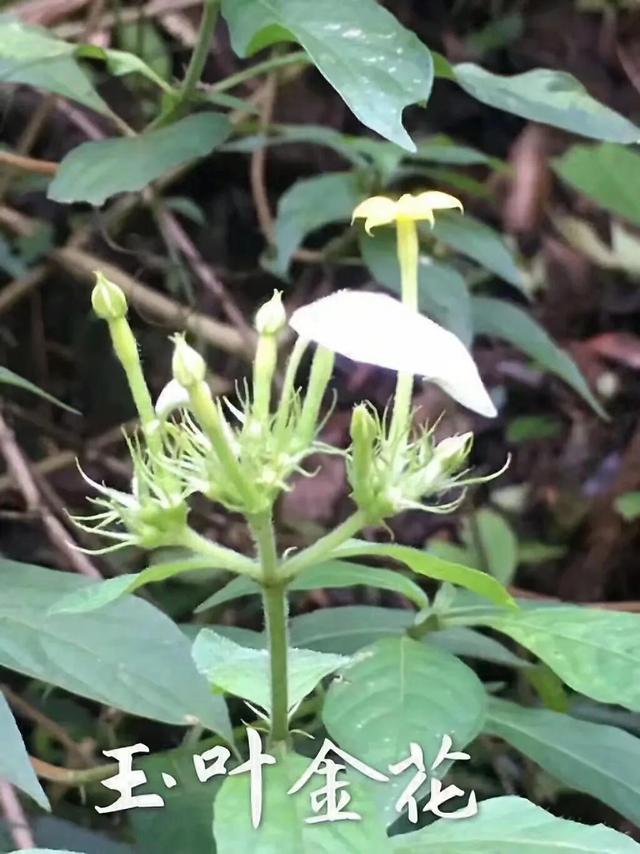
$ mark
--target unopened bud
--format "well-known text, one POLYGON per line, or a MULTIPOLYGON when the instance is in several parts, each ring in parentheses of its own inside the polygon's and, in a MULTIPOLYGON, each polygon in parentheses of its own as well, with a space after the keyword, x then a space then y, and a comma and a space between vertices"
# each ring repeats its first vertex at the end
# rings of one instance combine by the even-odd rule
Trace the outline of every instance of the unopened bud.
POLYGON ((272 298, 267 302, 261 306, 256 315, 255 322, 256 329, 260 335, 277 335, 284 327, 286 323, 286 313, 282 301, 281 292, 275 290, 272 298))
POLYGON ((377 434, 377 426, 368 406, 364 404, 355 405, 352 415, 350 427, 350 434, 353 442, 361 447, 372 446, 377 434))
POLYGON ((183 336, 176 336, 174 339, 175 346, 172 361, 172 371, 174 379, 183 387, 187 389, 196 384, 204 380, 206 373, 206 363, 199 353, 187 343, 183 336))
POLYGON ((124 293, 119 286, 111 282, 100 272, 96 270, 96 276, 97 280, 92 292, 91 297, 92 306, 96 314, 102 319, 106 321, 114 321, 122 318, 126 316, 128 309, 127 301, 124 293))
POLYGON ((450 471, 455 471, 462 467, 470 453, 474 438, 472 431, 447 438, 438 443, 434 450, 434 457, 440 464, 443 470, 450 471))

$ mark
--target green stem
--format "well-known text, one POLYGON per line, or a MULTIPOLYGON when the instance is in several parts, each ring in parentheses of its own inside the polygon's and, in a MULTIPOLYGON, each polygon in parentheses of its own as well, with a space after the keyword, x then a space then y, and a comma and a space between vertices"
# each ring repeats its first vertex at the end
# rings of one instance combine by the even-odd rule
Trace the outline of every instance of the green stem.
POLYGON ((192 54, 180 91, 177 106, 181 105, 189 100, 200 81, 211 45, 219 10, 219 0, 204 0, 203 11, 199 29, 197 41, 192 54))
MULTIPOLYGON (((418 305, 418 272, 419 248, 416 224, 413 220, 399 219, 397 223, 397 252, 400 265, 402 302, 410 308, 417 311, 418 305)), ((397 379, 392 418, 389 435, 393 441, 399 442, 410 424, 412 394, 414 378, 412 374, 399 373, 397 379)))
POLYGON ((304 444, 310 443, 315 437, 318 427, 318 419, 323 398, 328 384, 332 374, 335 361, 335 353, 319 345, 316 350, 313 360, 309 379, 298 428, 298 435, 304 444))
POLYGON ((160 452, 160 437, 157 431, 157 420, 153 404, 141 366, 138 345, 125 316, 109 323, 109 329, 114 350, 125 372, 127 380, 150 450, 160 452))
POLYGON ((220 0, 204 0, 203 10, 196 43, 187 68, 183 81, 176 98, 166 111, 162 112, 146 127, 145 132, 158 129, 180 118, 200 81, 211 45, 219 11, 220 0))
POLYGON ((189 392, 191 407, 193 411, 212 444, 215 452, 227 475, 236 489, 240 497, 249 509, 254 505, 255 493, 252 485, 246 478, 238 460, 231 448, 219 408, 213 400, 208 385, 203 381, 190 388, 189 392))
POLYGON ((272 518, 270 512, 248 519, 255 539, 262 572, 262 594, 270 660, 271 720, 270 744, 288 743, 288 608, 286 584, 279 576, 278 561, 272 518))
POLYGON ((285 55, 272 57, 243 70, 233 74, 210 87, 209 92, 214 93, 224 92, 258 76, 269 72, 275 69, 292 64, 301 63, 310 63, 309 56, 303 51, 296 51, 285 55))
POLYGON ((297 338, 293 349, 289 357, 281 391, 276 417, 274 433, 278 433, 285 429, 291 413, 291 408, 295 392, 295 380, 301 360, 308 343, 305 339, 297 338))
POLYGON ((364 511, 358 510, 337 527, 311 545, 287 560, 281 564, 281 577, 289 582, 303 570, 330 558, 334 550, 351 538, 367 524, 367 516, 364 511))
POLYGON ((230 549, 214 543, 191 528, 186 528, 179 544, 197 554, 210 559, 212 567, 228 570, 260 581, 262 574, 259 564, 255 561, 230 549))

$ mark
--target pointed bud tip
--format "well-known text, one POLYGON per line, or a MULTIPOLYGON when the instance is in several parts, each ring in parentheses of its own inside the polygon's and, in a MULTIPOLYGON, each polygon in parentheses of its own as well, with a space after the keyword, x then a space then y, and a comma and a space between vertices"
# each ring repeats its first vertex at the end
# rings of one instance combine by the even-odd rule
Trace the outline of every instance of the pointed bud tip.
POLYGON ((256 315, 255 320, 255 325, 256 329, 260 335, 276 335, 283 329, 286 324, 286 314, 282 300, 282 292, 275 290, 270 300, 261 306, 256 315))
POLYGON ((106 321, 114 321, 122 318, 126 316, 128 309, 126 297, 124 293, 120 287, 106 278, 100 271, 96 271, 96 284, 92 290, 91 299, 93 309, 97 316, 106 321))
POLYGON ((174 379, 183 387, 187 389, 191 386, 203 381, 206 375, 206 363, 200 354, 186 342, 185 338, 181 335, 176 335, 174 339, 174 351, 172 361, 172 370, 174 379))

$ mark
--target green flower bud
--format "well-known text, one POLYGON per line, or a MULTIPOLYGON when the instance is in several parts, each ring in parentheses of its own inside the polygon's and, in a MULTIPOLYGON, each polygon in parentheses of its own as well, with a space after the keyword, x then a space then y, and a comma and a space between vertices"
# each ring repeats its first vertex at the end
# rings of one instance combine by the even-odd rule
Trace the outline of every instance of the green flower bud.
POLYGON ((434 450, 434 459, 438 461, 443 471, 449 473, 457 471, 462 467, 469 455, 475 437, 471 431, 466 433, 449 437, 438 443, 434 450))
POLYGON ((364 404, 359 404, 354 408, 351 419, 350 432, 352 440, 350 465, 349 466, 349 479, 353 489, 353 497, 358 506, 373 516, 377 515, 375 496, 375 486, 377 482, 375 460, 375 446, 379 431, 378 425, 368 406, 364 404))
POLYGON ((95 275, 97 280, 91 295, 91 300, 93 308, 98 317, 106 321, 111 322, 125 317, 127 313, 128 309, 127 301, 124 293, 119 286, 111 282, 100 272, 96 271, 95 275))
POLYGON ((183 335, 178 335, 174 337, 174 351, 172 361, 172 371, 174 379, 183 387, 187 389, 203 381, 206 375, 206 364, 204 360, 197 351, 188 344, 183 335))
POLYGON ((267 302, 261 306, 256 315, 255 322, 256 329, 260 335, 277 335, 284 327, 286 323, 286 315, 282 300, 281 292, 275 290, 272 298, 267 302))

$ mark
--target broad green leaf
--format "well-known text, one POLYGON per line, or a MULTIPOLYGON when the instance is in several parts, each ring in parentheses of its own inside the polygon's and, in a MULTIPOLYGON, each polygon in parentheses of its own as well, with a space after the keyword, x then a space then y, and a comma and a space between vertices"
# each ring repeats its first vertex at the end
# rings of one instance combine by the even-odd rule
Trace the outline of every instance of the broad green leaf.
POLYGON ((230 124, 224 115, 212 113, 198 113, 166 127, 138 136, 84 143, 74 149, 64 158, 54 179, 49 187, 48 198, 61 203, 86 202, 98 207, 115 194, 140 190, 169 170, 208 154, 225 139, 230 130, 230 124))
MULTIPOLYGON (((469 292, 464 278, 453 267, 437 262, 425 255, 421 255, 418 271, 419 307, 421 311, 454 333, 468 346, 472 339, 471 313, 469 292)), ((359 242, 362 258, 376 282, 398 294, 401 292, 399 263, 397 258, 395 229, 382 229, 378 228, 372 238, 361 231, 359 242)))
MULTIPOLYGON (((108 835, 54 815, 41 814, 36 816, 30 816, 30 823, 36 845, 47 845, 47 849, 35 849, 40 850, 52 851, 56 854, 66 854, 67 851, 85 854, 144 854, 134 850, 130 845, 115 841, 108 835)), ((105 788, 104 792, 107 797, 113 799, 105 788)), ((78 813, 78 820, 82 822, 82 815, 78 813)), ((83 811, 89 807, 80 807, 83 811)))
POLYGON ((394 609, 374 606, 357 605, 321 609, 314 612, 293 617, 290 621, 290 642, 293 646, 317 650, 322 652, 349 655, 381 638, 401 635, 413 624, 415 616, 411 610, 394 609))
MULTIPOLYGON (((271 709, 269 655, 268 650, 251 648, 239 644, 209 629, 203 629, 198 635, 192 647, 192 656, 198 670, 213 686, 258 705, 270 714, 271 709)), ((322 653, 306 649, 290 648, 288 656, 288 689, 289 711, 295 709, 302 700, 315 689, 318 683, 325 677, 347 663, 348 659, 340 655, 322 653)))
MULTIPOLYGON (((364 585, 380 589, 390 590, 406 597, 420 608, 428 606, 428 597, 415 583, 405 576, 395 571, 365 566, 344 561, 330 561, 310 568, 298 575, 288 588, 291 592, 324 588, 340 588, 358 585, 364 585)), ((203 611, 245 595, 260 594, 260 587, 249 578, 238 576, 198 606, 196 614, 203 611)))
POLYGON ((0 776, 30 796, 41 807, 46 810, 51 809, 48 799, 35 774, 21 735, 4 695, 0 691, 0 740, 2 744, 2 750, 0 754, 0 776))
POLYGON ((483 660, 503 666, 521 668, 527 668, 531 666, 529 662, 517 656, 502 644, 491 637, 468 627, 462 626, 456 626, 428 633, 425 638, 426 642, 440 646, 457 656, 483 660))
POLYGON ((358 540, 351 540, 338 548, 334 554, 336 558, 350 558, 362 556, 376 556, 389 558, 404 564, 417 574, 463 587, 499 605, 515 607, 515 602, 506 589, 493 577, 483 572, 438 558, 434 555, 410 547, 392 544, 374 543, 358 540))
POLYGON ((293 143, 297 144, 304 143, 329 147, 341 155, 355 166, 367 167, 370 163, 358 150, 359 138, 344 134, 333 128, 317 125, 292 125, 280 124, 275 126, 270 134, 256 134, 235 139, 220 148, 224 151, 249 153, 264 147, 270 147, 293 143))
POLYGON ((483 560, 486 560, 488 571, 502 584, 506 586, 512 582, 518 563, 518 542, 511 528, 502 515, 488 508, 483 508, 474 514, 474 530, 480 542, 475 542, 475 537, 469 537, 468 542, 473 543, 476 549, 481 550, 483 560))
POLYGON ((183 573, 212 568, 212 559, 196 557, 177 561, 155 564, 140 572, 125 574, 75 590, 56 601, 50 610, 50 614, 63 614, 82 613, 98 609, 150 583, 159 582, 183 573))
POLYGON ((4 666, 104 704, 141 716, 174 724, 187 725, 197 720, 230 740, 231 730, 225 705, 221 698, 211 696, 205 679, 198 673, 192 660, 190 643, 170 619, 142 599, 128 597, 93 614, 49 615, 48 611, 63 595, 92 583, 84 577, 2 559, 0 563, 0 665, 4 666))
POLYGON ((494 698, 490 702, 485 729, 489 734, 500 737, 538 764, 546 771, 569 788, 589 794, 607 804, 634 823, 640 824, 640 740, 621 729, 579 720, 568 715, 544 709, 525 708, 512 703, 494 698))
POLYGON ((222 777, 215 776, 205 782, 200 782, 195 772, 193 756, 209 749, 214 745, 207 740, 191 747, 151 754, 147 758, 143 755, 136 756, 134 767, 143 770, 147 777, 148 783, 136 790, 136 794, 154 793, 161 795, 165 803, 161 809, 132 809, 129 814, 136 842, 134 854, 177 854, 181 852, 192 854, 215 854, 215 845, 212 835, 211 825, 214 808, 214 800, 222 782, 222 777), (162 772, 172 775, 177 782, 175 787, 168 789, 162 778, 162 772))
POLYGON ((51 36, 46 30, 24 24, 12 18, 3 15, 0 19, 0 83, 27 84, 76 101, 100 113, 109 113, 109 108, 93 87, 89 79, 73 57, 77 46, 51 36))
POLYGON ((139 54, 145 65, 149 68, 163 81, 171 80, 173 70, 173 61, 169 46, 163 37, 159 28, 152 20, 145 20, 140 19, 130 22, 122 22, 117 28, 118 46, 130 56, 139 54))
POLYGON ((486 624, 508 635, 533 652, 563 679, 565 683, 580 693, 602 702, 622 705, 640 712, 640 615, 568 606, 551 606, 526 609, 486 620, 486 624))
MULTIPOLYGON (((435 762, 444 735, 450 735, 457 750, 464 748, 481 730, 485 720, 486 696, 482 684, 471 670, 458 659, 443 649, 404 637, 382 639, 360 651, 340 673, 343 678, 334 680, 327 693, 323 713, 323 721, 332 739, 348 752, 385 773, 390 765, 409 756, 411 742, 419 743, 424 752, 425 764, 428 768, 435 762)), ((396 800, 415 773, 415 766, 388 782, 379 798, 389 825, 397 816, 392 808, 396 800)), ((436 776, 441 776, 445 769, 440 767, 436 776)))
POLYGON ((600 404, 591 391, 584 377, 571 357, 556 345, 543 328, 524 311, 515 305, 492 297, 472 297, 472 306, 475 333, 494 337, 507 341, 520 350, 544 368, 560 377, 569 385, 602 417, 606 416, 600 404))
POLYGON ((614 502, 616 509, 625 520, 629 521, 633 521, 640 518, 640 491, 635 491, 622 494, 614 502))
POLYGON ((554 169, 563 180, 607 210, 626 219, 636 225, 640 225, 640 155, 637 151, 610 143, 597 145, 574 145, 561 157, 554 161, 554 169))
MULTIPOLYGON (((373 606, 343 606, 335 608, 325 608, 311 613, 293 617, 290 622, 291 641, 297 646, 350 655, 382 637, 402 635, 413 623, 414 617, 411 611, 373 606)), ((532 666, 527 660, 518 657, 496 639, 466 626, 454 626, 428 633, 423 641, 441 647, 458 656, 488 661, 502 666, 524 668, 532 666)), ((213 631, 246 647, 266 649, 266 635, 234 626, 214 625, 213 631)))
POLYGON ((608 141, 628 144, 640 141, 640 129, 624 117, 591 97, 583 85, 569 73, 540 68, 512 76, 504 76, 492 73, 473 63, 464 63, 453 66, 455 81, 468 93, 484 104, 518 115, 530 120, 558 127, 583 136, 608 141))
MULTIPOLYGON (((217 854, 237 854, 244 851, 253 854, 341 854, 347 852, 374 854, 387 854, 388 841, 375 806, 361 782, 362 776, 354 774, 348 776, 348 792, 352 798, 346 810, 358 813, 362 819, 358 821, 339 821, 310 824, 304 820, 313 816, 309 794, 326 785, 326 777, 313 776, 304 787, 291 796, 287 792, 302 776, 312 760, 292 753, 277 756, 277 763, 263 768, 263 805, 261 822, 257 830, 252 827, 250 812, 251 796, 249 773, 244 773, 226 778, 216 799, 213 825, 217 854)), ((321 746, 317 741, 311 750, 315 755, 321 746)))
POLYGON ((517 852, 524 854, 640 854, 640 846, 629 837, 602 825, 586 825, 556 817, 523 798, 508 795, 480 802, 478 815, 467 820, 457 821, 442 819, 423 829, 404 835, 392 837, 390 847, 392 854, 502 854, 517 852))
POLYGON ((360 198, 360 194, 357 176, 349 171, 316 176, 298 181, 289 188, 279 200, 275 236, 277 255, 274 268, 277 273, 285 275, 293 255, 307 234, 330 223, 349 219, 360 198))
POLYGON ((522 276, 510 251, 499 234, 489 226, 469 215, 453 214, 442 212, 437 218, 432 233, 437 239, 456 251, 468 257, 522 291, 523 287, 522 276))
POLYGON ((238 54, 246 56, 276 41, 295 40, 301 44, 321 73, 338 92, 361 122, 384 137, 410 151, 416 148, 402 124, 402 112, 407 105, 426 101, 430 95, 433 79, 433 65, 430 52, 414 34, 400 25, 394 16, 374 0, 326 0, 321 4, 311 4, 305 0, 223 0, 222 10, 230 29, 233 47, 238 54))
POLYGON ((440 134, 417 142, 417 148, 414 158, 422 159, 437 163, 462 166, 469 165, 491 165, 495 167, 502 167, 502 162, 474 148, 456 143, 453 139, 443 134, 440 134))
POLYGON ((79 854, 79 852, 73 852, 66 850, 45 848, 36 848, 34 849, 21 849, 8 853, 11 854, 79 854))
POLYGON ((76 414, 80 414, 77 410, 54 397, 33 383, 8 369, 0 366, 0 384, 9 384, 37 395, 69 412, 76 414))

